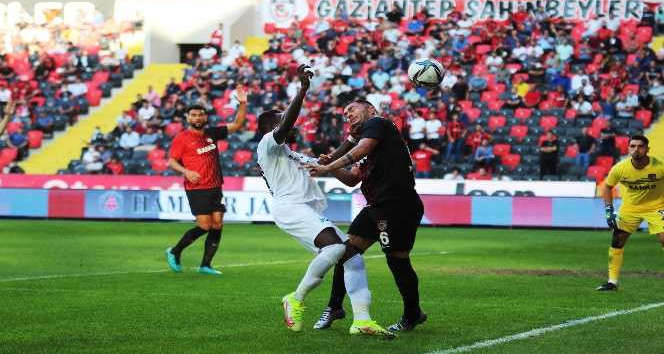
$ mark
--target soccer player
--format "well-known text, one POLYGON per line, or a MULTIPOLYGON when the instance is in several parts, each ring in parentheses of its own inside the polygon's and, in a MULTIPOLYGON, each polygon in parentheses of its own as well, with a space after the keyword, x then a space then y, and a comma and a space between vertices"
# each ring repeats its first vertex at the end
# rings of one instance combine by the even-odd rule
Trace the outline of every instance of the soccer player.
MULTIPOLYGON (((363 252, 375 242, 379 241, 404 303, 403 317, 387 329, 391 331, 408 331, 427 320, 427 316, 421 309, 419 303, 418 277, 411 264, 409 254, 413 247, 417 231, 423 215, 423 204, 416 191, 412 163, 408 149, 397 128, 391 121, 378 116, 375 108, 369 101, 357 100, 344 107, 344 115, 351 125, 351 129, 359 138, 357 145, 349 149, 350 144, 344 144, 346 151, 336 151, 321 162, 330 162, 326 165, 307 165, 312 176, 322 176, 329 173, 348 186, 354 186, 361 182, 361 190, 368 203, 353 221, 349 229, 349 243, 363 252), (343 154, 343 156, 331 162, 329 160, 343 154), (350 170, 343 169, 348 166, 353 166, 350 170), (361 163, 353 167, 356 162, 361 163)), ((343 297, 343 284, 334 277, 331 306, 325 310, 317 324, 317 328, 325 328, 340 310, 343 297), (335 307, 334 298, 338 300, 335 307)), ((354 142, 352 135, 348 142, 354 142)))
POLYGON ((598 291, 610 291, 618 289, 618 279, 623 260, 624 247, 630 235, 636 231, 643 220, 647 221, 650 233, 657 235, 664 251, 664 161, 648 155, 649 149, 649 140, 644 135, 635 135, 630 138, 628 150, 631 158, 622 161, 613 166, 609 173, 602 190, 606 214, 607 224, 613 231, 612 243, 609 249, 608 274, 608 282, 598 287, 598 291), (621 186, 622 202, 617 218, 614 212, 612 190, 619 182, 621 186))
POLYGON ((189 128, 177 135, 174 139, 169 152, 169 167, 185 176, 184 186, 191 211, 196 219, 196 226, 185 232, 177 244, 166 251, 168 265, 172 271, 178 273, 182 271, 180 258, 183 250, 201 236, 207 233, 203 258, 198 272, 202 274, 215 275, 221 275, 220 271, 212 268, 211 263, 220 243, 223 224, 223 217, 226 210, 225 206, 222 202, 223 195, 222 191, 223 177, 216 145, 217 140, 224 139, 231 133, 242 130, 246 116, 247 94, 243 87, 238 84, 237 91, 237 99, 239 103, 235 121, 225 126, 206 128, 208 118, 204 107, 199 105, 189 106, 186 111, 186 115, 189 128))
POLYGON ((309 66, 301 65, 297 70, 301 87, 284 113, 273 109, 262 113, 258 117, 259 131, 264 134, 257 148, 258 163, 262 169, 264 178, 273 196, 273 213, 275 222, 279 228, 290 234, 307 249, 316 254, 295 291, 285 296, 282 301, 287 327, 294 331, 301 331, 304 306, 303 301, 309 292, 318 286, 329 269, 339 262, 343 262, 345 285, 352 303, 354 319, 349 331, 352 334, 374 335, 386 338, 394 338, 394 334, 384 329, 371 319, 369 312, 371 297, 367 282, 366 272, 362 256, 352 247, 348 247, 343 242, 348 237, 320 213, 326 208, 326 198, 317 184, 300 165, 304 162, 315 163, 315 160, 292 151, 287 144, 294 142, 294 126, 310 84, 311 72, 309 66))

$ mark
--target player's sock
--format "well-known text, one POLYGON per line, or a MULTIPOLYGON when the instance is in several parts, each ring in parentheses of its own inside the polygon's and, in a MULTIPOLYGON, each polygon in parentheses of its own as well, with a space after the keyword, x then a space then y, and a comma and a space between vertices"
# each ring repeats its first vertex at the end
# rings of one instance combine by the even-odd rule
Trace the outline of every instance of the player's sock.
POLYGON ((409 258, 399 258, 387 256, 387 262, 390 269, 401 294, 404 304, 404 317, 409 320, 417 319, 421 311, 419 304, 418 278, 413 268, 409 258))
POLYGON ((205 247, 203 259, 200 267, 211 267, 211 262, 217 251, 220 242, 222 229, 210 229, 207 237, 205 241, 205 247))
POLYGON ((296 289, 294 296, 296 300, 303 301, 307 294, 314 288, 320 284, 325 273, 341 259, 345 251, 345 245, 341 244, 334 244, 322 248, 320 252, 311 262, 304 276, 296 289))
POLYGON ((614 284, 618 284, 618 281, 623 261, 624 248, 619 248, 609 247, 608 273, 608 277, 609 277, 608 281, 614 284))
POLYGON ((201 236, 207 232, 207 231, 197 226, 186 231, 177 244, 171 249, 171 253, 175 256, 178 262, 180 262, 180 256, 182 251, 188 246, 201 236))
POLYGON ((343 305, 343 301, 346 293, 346 288, 344 283, 345 275, 345 268, 343 264, 337 263, 334 268, 333 279, 332 284, 331 295, 327 306, 334 310, 338 309, 342 309, 343 305))
POLYGON ((345 289, 347 289, 353 311, 354 320, 371 320, 369 309, 371 302, 371 293, 368 288, 368 284, 366 270, 362 255, 356 254, 346 261, 343 266, 344 268, 344 279, 345 289))

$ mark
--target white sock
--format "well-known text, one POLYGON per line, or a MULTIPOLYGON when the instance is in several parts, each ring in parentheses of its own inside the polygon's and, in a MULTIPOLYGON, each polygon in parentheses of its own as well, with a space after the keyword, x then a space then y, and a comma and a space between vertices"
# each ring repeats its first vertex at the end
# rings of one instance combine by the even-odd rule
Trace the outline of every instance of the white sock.
POLYGON ((371 302, 371 293, 368 288, 368 284, 366 270, 362 255, 360 254, 356 254, 344 263, 344 283, 351 302, 353 312, 354 320, 371 320, 369 309, 371 302))
POLYGON ((334 244, 322 248, 319 254, 311 261, 307 270, 304 276, 296 289, 294 297, 299 301, 303 301, 307 294, 313 289, 320 284, 326 272, 340 260, 345 251, 345 245, 341 244, 334 244))

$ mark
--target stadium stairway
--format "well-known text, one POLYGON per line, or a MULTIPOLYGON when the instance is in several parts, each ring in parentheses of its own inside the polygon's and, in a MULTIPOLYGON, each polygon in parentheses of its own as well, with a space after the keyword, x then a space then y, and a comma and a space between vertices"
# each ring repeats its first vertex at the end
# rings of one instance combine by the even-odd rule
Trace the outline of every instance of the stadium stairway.
POLYGON ((55 174, 60 169, 65 169, 70 161, 79 158, 83 147, 87 146, 95 127, 99 126, 104 133, 108 133, 114 129, 117 117, 124 111, 128 109, 138 94, 142 95, 148 91, 148 86, 152 85, 158 92, 163 92, 171 77, 175 77, 178 81, 182 78, 183 64, 150 64, 120 91, 115 94, 112 98, 86 117, 82 117, 78 123, 68 129, 39 151, 31 154, 29 158, 19 165, 29 174, 55 174))

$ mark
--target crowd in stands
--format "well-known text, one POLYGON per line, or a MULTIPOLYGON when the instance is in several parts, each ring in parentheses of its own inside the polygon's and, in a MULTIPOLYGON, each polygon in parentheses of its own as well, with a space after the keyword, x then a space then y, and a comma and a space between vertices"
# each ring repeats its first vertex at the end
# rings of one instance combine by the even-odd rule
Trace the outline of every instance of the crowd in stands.
MULTIPOLYGON (((91 151, 86 161, 101 161, 107 172, 125 173, 173 174, 166 169, 165 160, 171 138, 185 127, 184 108, 193 102, 206 107, 213 126, 233 120, 236 103, 233 99, 235 85, 244 84, 249 92, 249 112, 247 128, 249 133, 218 144, 225 172, 236 176, 257 174, 251 163, 257 142, 255 116, 265 109, 284 108, 297 91, 296 68, 302 62, 310 63, 316 72, 298 124, 300 131, 297 149, 315 155, 328 152, 342 141, 349 128, 341 115, 344 104, 355 98, 366 98, 378 108, 381 115, 393 121, 409 144, 418 177, 488 179, 602 180, 616 159, 626 153, 628 136, 649 127, 659 114, 664 100, 663 53, 656 53, 647 45, 661 32, 664 21, 663 9, 646 9, 642 20, 621 21, 613 17, 599 17, 586 21, 565 21, 548 17, 542 8, 527 13, 523 7, 506 21, 471 22, 462 13, 454 13, 444 20, 432 18, 424 10, 409 19, 396 7, 385 18, 357 21, 342 13, 332 20, 320 19, 312 23, 296 23, 289 29, 277 29, 268 24, 269 47, 262 56, 246 56, 244 47, 238 41, 224 51, 217 45, 206 45, 197 53, 189 53, 182 83, 171 82, 163 93, 151 91, 140 97, 118 120, 116 130, 96 141, 112 147, 113 154, 91 151), (415 87, 407 81, 406 70, 414 58, 436 58, 447 70, 440 89, 430 90, 415 87)), ((87 162, 85 170, 99 170, 100 164, 87 162)))
POLYGON ((0 58, 0 111, 11 102, 11 117, 4 134, 0 134, 0 172, 22 172, 16 163, 26 158, 32 149, 41 147, 43 139, 51 139, 55 131, 61 131, 77 122, 79 115, 88 113, 90 106, 98 106, 102 97, 110 97, 112 88, 122 87, 122 80, 133 77, 134 69, 142 67, 142 57, 129 58, 120 38, 124 35, 140 30, 141 23, 118 23, 97 17, 94 23, 71 26, 55 22, 40 25, 22 22, 6 29, 6 40, 0 58))

